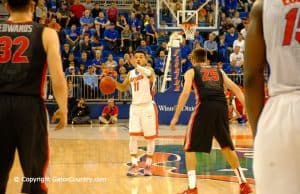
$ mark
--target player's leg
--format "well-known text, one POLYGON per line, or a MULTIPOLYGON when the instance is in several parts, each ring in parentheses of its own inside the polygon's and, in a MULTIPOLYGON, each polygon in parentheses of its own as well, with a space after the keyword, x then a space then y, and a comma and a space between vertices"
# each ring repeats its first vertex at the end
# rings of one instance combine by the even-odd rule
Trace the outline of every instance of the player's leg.
POLYGON ((221 150, 227 161, 230 165, 238 179, 240 186, 240 193, 243 194, 247 194, 251 192, 253 192, 252 191, 246 180, 245 176, 240 165, 238 157, 235 151, 234 152, 234 147, 230 134, 229 125, 227 104, 223 104, 219 103, 221 104, 216 104, 215 110, 216 110, 215 132, 215 137, 221 147, 221 150))
POLYGON ((138 154, 138 137, 143 135, 142 129, 140 121, 139 110, 140 112, 139 106, 135 105, 131 105, 130 107, 129 120, 129 132, 130 136, 129 143, 129 150, 131 157, 131 162, 132 164, 127 173, 127 176, 136 176, 138 173, 139 168, 138 161, 137 152, 138 154))
POLYGON ((191 116, 186 134, 184 146, 186 161, 186 165, 188 177, 188 189, 182 193, 198 194, 196 183, 196 166, 197 168, 196 152, 204 152, 209 153, 211 149, 212 145, 213 132, 212 127, 213 127, 214 117, 209 114, 209 106, 204 103, 199 107, 197 107, 195 111, 191 116))
POLYGON ((14 122, 10 116, 10 109, 9 107, 12 102, 12 100, 7 98, 8 97, 1 97, 0 95, 0 105, 1 109, 0 114, 0 122, 1 126, 0 135, 1 139, 0 144, 0 152, 1 156, 0 163, 0 194, 5 194, 6 187, 9 176, 9 173, 11 169, 14 160, 16 145, 16 135, 15 131, 12 126, 14 122))
POLYGON ((300 106, 300 100, 299 95, 291 94, 283 95, 270 98, 265 106, 260 118, 258 125, 258 130, 255 141, 254 164, 254 172, 256 183, 256 190, 257 194, 271 193, 276 194, 286 193, 293 194, 298 194, 300 190, 300 186, 299 182, 300 178, 300 157, 299 153, 300 147, 300 122, 299 118, 300 106))
MULTIPOLYGON (((19 124, 18 131, 19 129, 18 142, 17 147, 19 155, 21 166, 25 177, 32 178, 44 178, 47 169, 49 153, 48 146, 47 118, 47 114, 43 104, 42 100, 38 99, 23 98, 18 100, 21 102, 22 101, 24 105, 19 108, 16 108, 16 118, 19 124), (31 110, 31 114, 28 114, 27 110, 31 110)), ((22 192, 24 193, 47 194, 47 188, 44 182, 41 180, 36 179, 36 182, 23 182, 22 192)))
POLYGON ((196 156, 196 152, 185 152, 187 173, 188 175, 188 187, 189 189, 193 189, 196 188, 196 171, 197 163, 196 156))
POLYGON ((158 135, 158 119, 157 108, 155 104, 150 103, 146 105, 145 104, 142 114, 141 122, 143 130, 144 130, 144 136, 147 142, 147 152, 146 165, 144 171, 144 175, 147 176, 151 176, 152 174, 151 170, 152 162, 152 158, 155 151, 155 139, 158 135))

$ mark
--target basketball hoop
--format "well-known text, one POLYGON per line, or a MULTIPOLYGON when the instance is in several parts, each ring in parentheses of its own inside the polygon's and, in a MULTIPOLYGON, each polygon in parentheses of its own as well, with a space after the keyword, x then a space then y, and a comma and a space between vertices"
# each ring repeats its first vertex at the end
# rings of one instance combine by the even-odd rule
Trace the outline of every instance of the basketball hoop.
POLYGON ((186 38, 186 40, 194 40, 194 36, 196 31, 197 24, 191 23, 182 23, 181 26, 184 31, 186 38))

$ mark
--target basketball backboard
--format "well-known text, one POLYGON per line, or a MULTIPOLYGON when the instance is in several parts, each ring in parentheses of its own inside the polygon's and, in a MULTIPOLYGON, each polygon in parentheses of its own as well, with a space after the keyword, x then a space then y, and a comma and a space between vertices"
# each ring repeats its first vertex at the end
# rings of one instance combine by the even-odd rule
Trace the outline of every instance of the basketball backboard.
POLYGON ((182 29, 181 23, 187 23, 196 24, 196 29, 203 31, 214 31, 218 29, 219 13, 219 0, 181 0, 183 1, 177 0, 157 0, 156 7, 157 5, 157 24, 158 30, 173 31, 181 31, 182 29))

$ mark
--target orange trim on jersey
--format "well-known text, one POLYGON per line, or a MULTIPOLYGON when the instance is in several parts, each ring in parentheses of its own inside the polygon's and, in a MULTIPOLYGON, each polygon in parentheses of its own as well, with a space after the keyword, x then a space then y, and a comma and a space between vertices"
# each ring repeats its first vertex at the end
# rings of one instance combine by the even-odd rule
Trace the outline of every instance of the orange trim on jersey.
POLYGON ((158 137, 158 135, 155 135, 151 136, 144 136, 144 138, 148 140, 149 139, 154 139, 158 137))
MULTIPOLYGON (((47 158, 45 163, 43 167, 43 178, 47 177, 46 176, 46 173, 49 165, 50 155, 50 151, 48 132, 49 117, 47 111, 47 109, 44 103, 44 111, 46 112, 47 116, 47 137, 46 139, 47 143, 46 141, 47 145, 47 158)), ((41 182, 40 185, 41 183, 41 187, 47 194, 48 192, 48 188, 45 182, 41 182)))
POLYGON ((45 91, 46 77, 48 66, 47 62, 46 61, 43 66, 42 76, 41 81, 40 90, 40 94, 43 100, 44 99, 46 98, 45 91))
POLYGON ((190 118, 189 124, 188 125, 188 129, 186 133, 185 142, 184 150, 186 151, 186 150, 190 149, 190 147, 192 132, 193 129, 196 116, 198 114, 200 107, 201 102, 200 99, 200 94, 198 93, 198 89, 196 84, 194 80, 193 84, 194 92, 195 90, 196 103, 198 103, 198 104, 195 109, 195 110, 192 114, 190 118))
POLYGON ((159 121, 158 116, 158 109, 156 105, 157 104, 153 104, 153 105, 155 112, 156 127, 156 136, 158 136, 159 121))
POLYGON ((132 132, 131 131, 130 136, 144 136, 144 133, 142 132, 132 132))

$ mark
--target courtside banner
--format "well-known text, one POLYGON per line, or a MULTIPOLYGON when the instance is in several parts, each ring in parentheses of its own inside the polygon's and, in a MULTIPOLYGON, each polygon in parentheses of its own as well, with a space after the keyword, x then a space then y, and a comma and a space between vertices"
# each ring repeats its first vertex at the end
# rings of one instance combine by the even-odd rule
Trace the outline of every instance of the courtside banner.
MULTIPOLYGON (((156 101, 159 117, 159 123, 162 124, 170 124, 170 122, 173 116, 177 103, 180 93, 181 92, 175 92, 171 89, 163 93, 157 93, 155 97, 155 103, 156 101)), ((184 107, 178 122, 178 124, 187 124, 189 120, 190 114, 194 111, 195 99, 194 93, 192 92, 189 98, 185 107, 184 107)))

